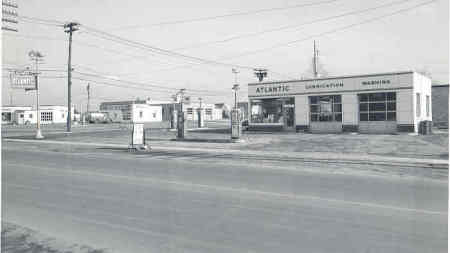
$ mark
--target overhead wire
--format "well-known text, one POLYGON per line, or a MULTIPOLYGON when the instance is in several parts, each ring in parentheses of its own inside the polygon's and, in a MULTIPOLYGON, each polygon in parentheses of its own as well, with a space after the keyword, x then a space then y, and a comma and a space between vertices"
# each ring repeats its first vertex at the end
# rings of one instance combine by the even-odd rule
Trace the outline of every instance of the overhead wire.
MULTIPOLYGON (((81 75, 95 78, 99 78, 111 81, 125 83, 135 86, 139 88, 149 89, 151 88, 154 92, 156 87, 159 91, 164 92, 173 92, 178 91, 181 89, 179 88, 174 88, 165 86, 150 84, 146 82, 137 82, 128 80, 111 78, 106 76, 87 73, 77 71, 73 71, 73 73, 81 75)), ((221 91, 201 90, 197 89, 188 89, 189 93, 202 94, 216 95, 224 92, 221 91)))
MULTIPOLYGON (((264 48, 228 56, 221 57, 216 59, 217 61, 234 59, 246 56, 251 55, 262 53, 266 53, 274 49, 288 46, 315 38, 322 37, 331 34, 350 29, 351 28, 365 24, 377 21, 385 18, 403 13, 418 8, 422 6, 429 5, 437 0, 433 0, 431 1, 425 2, 415 5, 411 7, 401 9, 397 11, 387 14, 364 20, 360 22, 356 22, 349 25, 344 26, 323 32, 311 35, 301 39, 286 42, 278 43, 272 46, 264 48)), ((183 68, 192 67, 189 63, 184 65, 176 66, 172 68, 161 69, 156 71, 170 71, 183 68)), ((198 66, 203 65, 203 63, 197 63, 194 65, 198 66)))
POLYGON ((233 64, 226 63, 194 56, 192 56, 165 49, 149 45, 139 42, 134 41, 115 35, 87 26, 83 26, 88 34, 118 43, 137 48, 153 53, 170 57, 179 58, 183 59, 186 61, 201 62, 207 64, 217 65, 231 67, 235 67, 243 69, 250 69, 252 70, 256 67, 252 66, 248 66, 233 64))
POLYGON ((381 5, 373 7, 367 8, 346 12, 336 15, 315 19, 305 22, 298 24, 294 24, 282 26, 274 28, 267 29, 255 32, 247 33, 239 35, 231 36, 227 38, 198 43, 186 46, 171 49, 176 51, 179 50, 191 49, 220 43, 224 43, 232 41, 251 37, 258 36, 269 33, 277 32, 287 30, 294 29, 308 25, 310 25, 328 21, 345 17, 349 16, 356 15, 392 6, 412 1, 413 0, 403 0, 399 1, 396 1, 381 5))
POLYGON ((292 9, 305 7, 316 6, 320 5, 327 4, 339 1, 340 0, 326 0, 328 1, 315 2, 311 3, 290 5, 282 7, 278 7, 259 9, 248 11, 238 12, 226 14, 196 18, 183 19, 163 22, 156 23, 144 25, 132 25, 120 27, 118 28, 110 29, 108 30, 114 31, 127 30, 131 29, 135 29, 144 27, 161 26, 180 24, 191 23, 195 22, 213 20, 232 17, 250 15, 276 11, 292 9))
POLYGON ((387 14, 381 15, 368 19, 358 22, 353 23, 349 25, 343 26, 330 30, 312 35, 301 39, 280 43, 276 44, 272 46, 261 49, 256 50, 243 53, 232 56, 220 58, 219 60, 223 60, 239 58, 245 56, 251 55, 263 52, 267 52, 276 48, 290 46, 290 45, 309 40, 313 38, 321 37, 326 35, 335 33, 347 30, 354 27, 384 19, 384 18, 393 16, 410 11, 411 10, 436 2, 438 0, 430 0, 432 1, 423 2, 419 4, 406 8, 401 9, 387 14))

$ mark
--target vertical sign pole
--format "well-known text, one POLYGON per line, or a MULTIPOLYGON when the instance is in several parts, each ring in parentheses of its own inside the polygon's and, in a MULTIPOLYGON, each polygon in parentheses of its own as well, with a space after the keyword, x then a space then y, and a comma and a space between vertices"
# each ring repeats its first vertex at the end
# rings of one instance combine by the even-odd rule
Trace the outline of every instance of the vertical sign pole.
POLYGON ((40 109, 39 92, 38 73, 38 57, 35 58, 36 70, 35 76, 36 92, 36 108, 37 108, 36 112, 37 122, 37 126, 36 139, 41 139, 45 138, 42 135, 40 125, 40 109))
POLYGON ((71 84, 72 86, 71 79, 71 55, 72 37, 72 27, 70 27, 69 36, 69 47, 68 66, 68 109, 67 128, 67 132, 71 132, 71 89, 71 84))

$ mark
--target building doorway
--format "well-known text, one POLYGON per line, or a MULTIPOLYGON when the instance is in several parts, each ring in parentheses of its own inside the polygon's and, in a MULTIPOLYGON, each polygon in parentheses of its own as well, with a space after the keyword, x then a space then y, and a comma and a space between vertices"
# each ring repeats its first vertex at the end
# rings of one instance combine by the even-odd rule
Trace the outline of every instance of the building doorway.
POLYGON ((310 131, 314 133, 337 133, 342 132, 342 112, 341 95, 326 95, 322 96, 309 96, 310 112, 310 131))
POLYGON ((286 99, 281 99, 282 103, 283 117, 283 129, 287 131, 291 131, 295 130, 295 105, 294 98, 284 98, 286 99))

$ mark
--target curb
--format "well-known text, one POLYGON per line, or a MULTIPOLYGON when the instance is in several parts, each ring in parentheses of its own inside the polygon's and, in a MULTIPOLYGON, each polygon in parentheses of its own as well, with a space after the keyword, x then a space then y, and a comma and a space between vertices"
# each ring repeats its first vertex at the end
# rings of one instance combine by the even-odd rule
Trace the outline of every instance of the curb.
MULTIPOLYGON (((327 163, 350 164, 372 165, 395 166, 414 167, 438 169, 449 169, 448 160, 430 159, 405 158, 401 157, 389 157, 373 155, 360 155, 330 154, 304 153, 287 153, 256 151, 244 151, 233 149, 204 148, 182 147, 174 147, 150 145, 150 151, 170 151, 193 152, 222 154, 222 158, 257 159, 262 160, 300 162, 316 162, 327 163)), ((73 145, 98 147, 122 148, 126 149, 130 146, 127 144, 99 143, 71 142, 67 141, 35 140, 27 140, 21 139, 5 138, 4 141, 10 142, 33 143, 40 143, 66 145, 73 145)))

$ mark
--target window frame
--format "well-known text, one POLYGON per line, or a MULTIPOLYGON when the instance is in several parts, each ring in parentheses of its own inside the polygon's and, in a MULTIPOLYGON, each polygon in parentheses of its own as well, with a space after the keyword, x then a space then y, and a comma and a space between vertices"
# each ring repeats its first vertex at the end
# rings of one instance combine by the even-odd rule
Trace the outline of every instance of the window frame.
POLYGON ((365 122, 388 121, 397 121, 397 97, 396 92, 375 92, 373 93, 358 93, 358 110, 359 122, 365 122), (365 111, 360 109, 365 108, 365 111), (385 100, 381 100, 382 97, 385 100), (384 116, 380 115, 384 114, 384 116))
POLYGON ((308 96, 309 104, 309 118, 310 122, 342 122, 342 95, 338 94, 331 95, 308 96), (329 106, 329 109, 324 109, 329 106))

